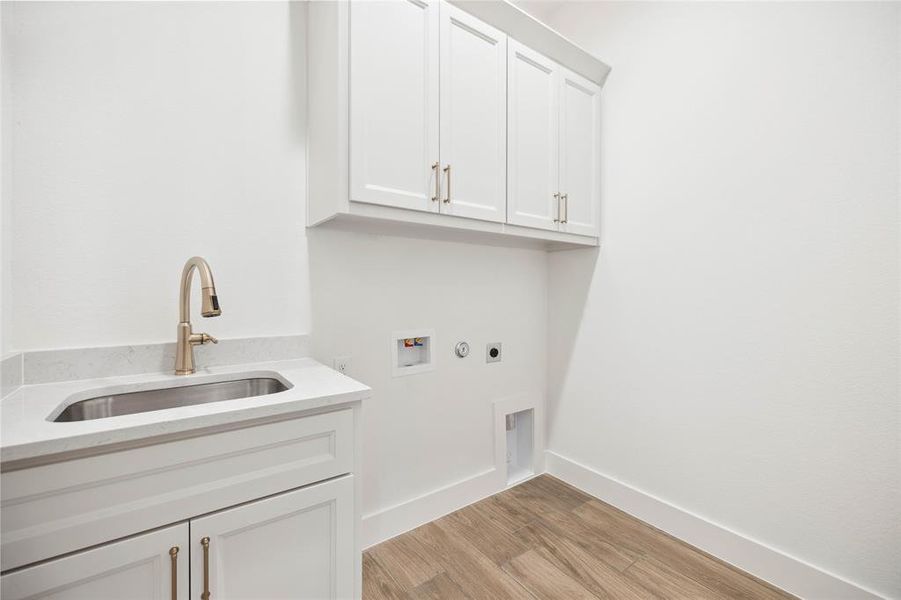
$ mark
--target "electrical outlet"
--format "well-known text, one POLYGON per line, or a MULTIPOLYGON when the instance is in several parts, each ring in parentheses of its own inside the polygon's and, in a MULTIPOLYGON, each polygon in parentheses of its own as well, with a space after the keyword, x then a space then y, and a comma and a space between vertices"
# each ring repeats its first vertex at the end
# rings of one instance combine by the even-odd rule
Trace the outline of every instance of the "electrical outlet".
POLYGON ((349 375, 350 365, 351 367, 351 357, 347 356, 341 357, 335 357, 333 360, 333 368, 337 371, 345 375, 349 375))
POLYGON ((487 344, 486 351, 486 362, 490 363, 495 362, 501 362, 501 343, 491 343, 487 344))

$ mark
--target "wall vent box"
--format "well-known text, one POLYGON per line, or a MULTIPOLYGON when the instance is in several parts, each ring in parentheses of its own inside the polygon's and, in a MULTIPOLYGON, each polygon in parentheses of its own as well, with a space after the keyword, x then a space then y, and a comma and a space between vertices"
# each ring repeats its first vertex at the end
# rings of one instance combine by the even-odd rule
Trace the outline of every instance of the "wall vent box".
POLYGON ((534 474, 533 455, 534 412, 531 408, 507 415, 506 440, 507 486, 509 486, 529 478, 534 474), (510 427, 511 423, 512 416, 512 428, 510 427))
POLYGON ((392 372, 395 377, 415 374, 433 370, 435 362, 434 357, 434 350, 435 336, 433 330, 423 329, 396 331, 391 336, 390 341, 392 361, 392 372))

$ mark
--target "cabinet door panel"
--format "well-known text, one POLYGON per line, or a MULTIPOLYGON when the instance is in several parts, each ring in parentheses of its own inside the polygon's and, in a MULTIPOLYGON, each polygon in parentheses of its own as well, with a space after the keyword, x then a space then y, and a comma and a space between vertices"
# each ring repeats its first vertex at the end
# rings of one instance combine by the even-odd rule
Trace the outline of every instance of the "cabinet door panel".
POLYGON ((503 222, 506 216, 506 35, 454 6, 441 2, 441 42, 440 65, 441 78, 440 127, 440 155, 443 166, 451 166, 449 174, 444 173, 444 198, 450 201, 441 203, 441 212, 458 216, 503 222))
POLYGON ((564 220, 561 224, 561 231, 584 235, 597 235, 599 222, 600 185, 600 88, 595 84, 564 69, 561 78, 560 107, 560 191, 567 196, 564 203, 564 220))
POLYGON ((435 172, 430 167, 438 158, 438 4, 415 1, 360 1, 351 2, 350 11, 350 186, 351 200, 425 211, 438 211, 438 202, 432 201, 435 172))
POLYGON ((189 560, 188 523, 183 523, 56 559, 4 575, 0 580, 3 600, 120 600, 125 597, 131 600, 169 600, 172 596, 173 576, 175 580, 176 599, 188 600, 189 560), (180 548, 175 558, 177 567, 173 574, 169 550, 174 547, 180 548))
POLYGON ((508 223, 552 230, 557 230, 558 203, 554 196, 558 191, 558 67, 554 62, 510 39, 508 53, 508 223))
POLYGON ((279 600, 318 600, 351 598, 353 594, 355 558, 353 548, 354 533, 353 482, 351 475, 260 500, 191 521, 192 575, 191 579, 192 597, 197 599, 203 592, 203 538, 209 537, 209 591, 215 600, 279 600))

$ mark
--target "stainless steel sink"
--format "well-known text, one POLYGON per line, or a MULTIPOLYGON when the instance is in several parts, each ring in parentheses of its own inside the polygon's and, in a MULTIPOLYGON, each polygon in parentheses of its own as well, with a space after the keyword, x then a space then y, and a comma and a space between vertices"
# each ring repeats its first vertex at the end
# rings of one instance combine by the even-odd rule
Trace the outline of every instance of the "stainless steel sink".
POLYGON ((243 379, 199 384, 107 395, 78 401, 66 407, 53 421, 58 422, 71 422, 97 419, 221 401, 273 394, 289 389, 282 382, 274 378, 257 377, 243 379))

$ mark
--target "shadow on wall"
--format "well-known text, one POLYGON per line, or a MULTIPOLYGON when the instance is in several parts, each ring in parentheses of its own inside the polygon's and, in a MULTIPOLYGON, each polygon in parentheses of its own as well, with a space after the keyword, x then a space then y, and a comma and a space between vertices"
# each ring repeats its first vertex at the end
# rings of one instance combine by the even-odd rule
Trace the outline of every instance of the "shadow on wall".
POLYGON ((580 332, 586 305, 601 248, 559 251, 549 255, 548 317, 548 372, 546 424, 548 439, 554 430, 555 418, 559 404, 562 400, 568 373, 577 338, 580 332))
MULTIPOLYGON (((375 303, 364 290, 372 289, 372 281, 380 279, 386 282, 392 278, 389 273, 379 273, 384 270, 390 270, 391 265, 371 264, 376 252, 366 251, 366 247, 376 242, 372 236, 360 235, 353 239, 346 233, 327 230, 320 227, 306 230, 309 266, 311 313, 310 331, 313 357, 330 367, 335 356, 350 357, 347 374, 373 388, 375 402, 381 402, 378 368, 371 360, 365 360, 378 340, 368 339, 373 332, 383 330, 382 326, 366 327, 366 323, 372 320, 371 313, 375 303)), ((364 433, 363 445, 365 449, 363 476, 382 463, 379 443, 364 433)), ((370 478, 366 488, 363 511, 368 511, 370 502, 377 501, 383 496, 380 477, 370 478)), ((383 411, 368 409, 364 414, 364 427, 368 432, 374 429, 372 421, 383 411)))

